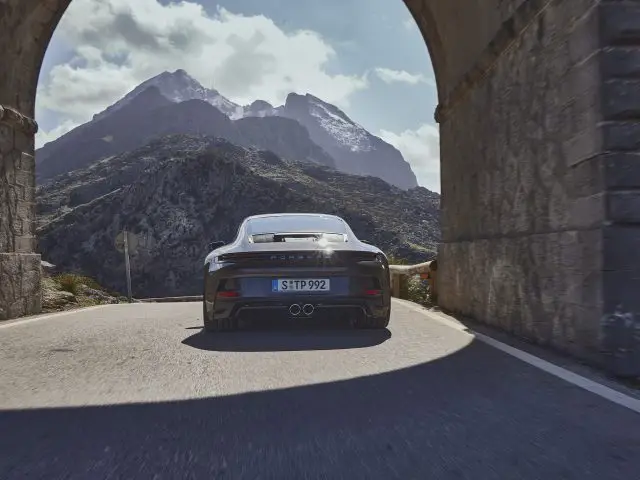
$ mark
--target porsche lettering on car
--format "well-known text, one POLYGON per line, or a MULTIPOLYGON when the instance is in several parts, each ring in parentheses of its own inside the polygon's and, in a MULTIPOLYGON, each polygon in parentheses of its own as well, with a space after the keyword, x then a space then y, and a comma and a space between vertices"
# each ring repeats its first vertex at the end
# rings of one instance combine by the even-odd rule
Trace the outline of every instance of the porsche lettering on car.
POLYGON ((294 319, 317 318, 344 318, 358 328, 385 329, 390 319, 390 278, 387 258, 380 249, 358 239, 346 222, 340 217, 322 214, 299 214, 283 213, 247 217, 241 224, 236 237, 231 243, 213 242, 204 263, 204 290, 203 307, 204 327, 206 331, 235 330, 242 318, 249 317, 259 320, 270 315, 294 319))

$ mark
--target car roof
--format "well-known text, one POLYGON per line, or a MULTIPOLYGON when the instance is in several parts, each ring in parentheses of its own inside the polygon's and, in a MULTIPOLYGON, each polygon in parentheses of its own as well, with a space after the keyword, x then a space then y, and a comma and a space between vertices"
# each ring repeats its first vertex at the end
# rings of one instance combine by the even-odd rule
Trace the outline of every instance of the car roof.
POLYGON ((290 216, 312 216, 328 218, 332 218, 342 220, 340 217, 333 215, 329 214, 309 213, 274 213, 272 214, 262 214, 250 216, 246 217, 245 221, 246 220, 261 218, 277 217, 290 216))

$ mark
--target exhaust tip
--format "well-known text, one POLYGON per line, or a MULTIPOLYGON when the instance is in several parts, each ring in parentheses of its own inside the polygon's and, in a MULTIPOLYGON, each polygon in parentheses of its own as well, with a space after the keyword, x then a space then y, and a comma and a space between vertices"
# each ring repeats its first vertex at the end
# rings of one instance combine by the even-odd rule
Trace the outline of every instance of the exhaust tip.
POLYGON ((302 309, 301 309, 300 305, 296 304, 294 304, 289 307, 289 313, 294 316, 298 316, 300 314, 302 309))
POLYGON ((310 316, 314 311, 314 306, 311 304, 306 304, 302 309, 305 315, 310 316))

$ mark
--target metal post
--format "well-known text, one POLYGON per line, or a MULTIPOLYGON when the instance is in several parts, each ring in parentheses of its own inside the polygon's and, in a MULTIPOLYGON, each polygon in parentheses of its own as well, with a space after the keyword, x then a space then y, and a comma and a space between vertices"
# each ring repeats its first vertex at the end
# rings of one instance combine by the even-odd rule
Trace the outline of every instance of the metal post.
POLYGON ((129 303, 132 303, 132 293, 131 282, 130 263, 128 245, 128 233, 125 228, 123 237, 124 243, 125 265, 126 269, 127 285, 128 299, 129 303))
POLYGON ((393 274, 392 272, 391 279, 391 295, 396 298, 400 298, 400 281, 401 275, 399 274, 393 274))

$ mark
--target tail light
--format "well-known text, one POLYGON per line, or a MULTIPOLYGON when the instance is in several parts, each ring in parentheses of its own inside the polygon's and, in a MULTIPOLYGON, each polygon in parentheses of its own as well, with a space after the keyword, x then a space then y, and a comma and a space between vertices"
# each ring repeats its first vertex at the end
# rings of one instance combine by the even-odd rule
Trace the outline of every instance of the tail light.
POLYGON ((218 291, 217 293, 217 297, 220 298, 235 298, 240 296, 239 292, 235 290, 228 290, 226 291, 218 291))
POLYGON ((218 287, 218 290, 216 294, 217 298, 236 298, 240 296, 240 286, 236 279, 222 279, 218 287))
POLYGON ((382 290, 378 289, 368 289, 364 291, 364 294, 367 296, 378 296, 382 295, 382 290))

